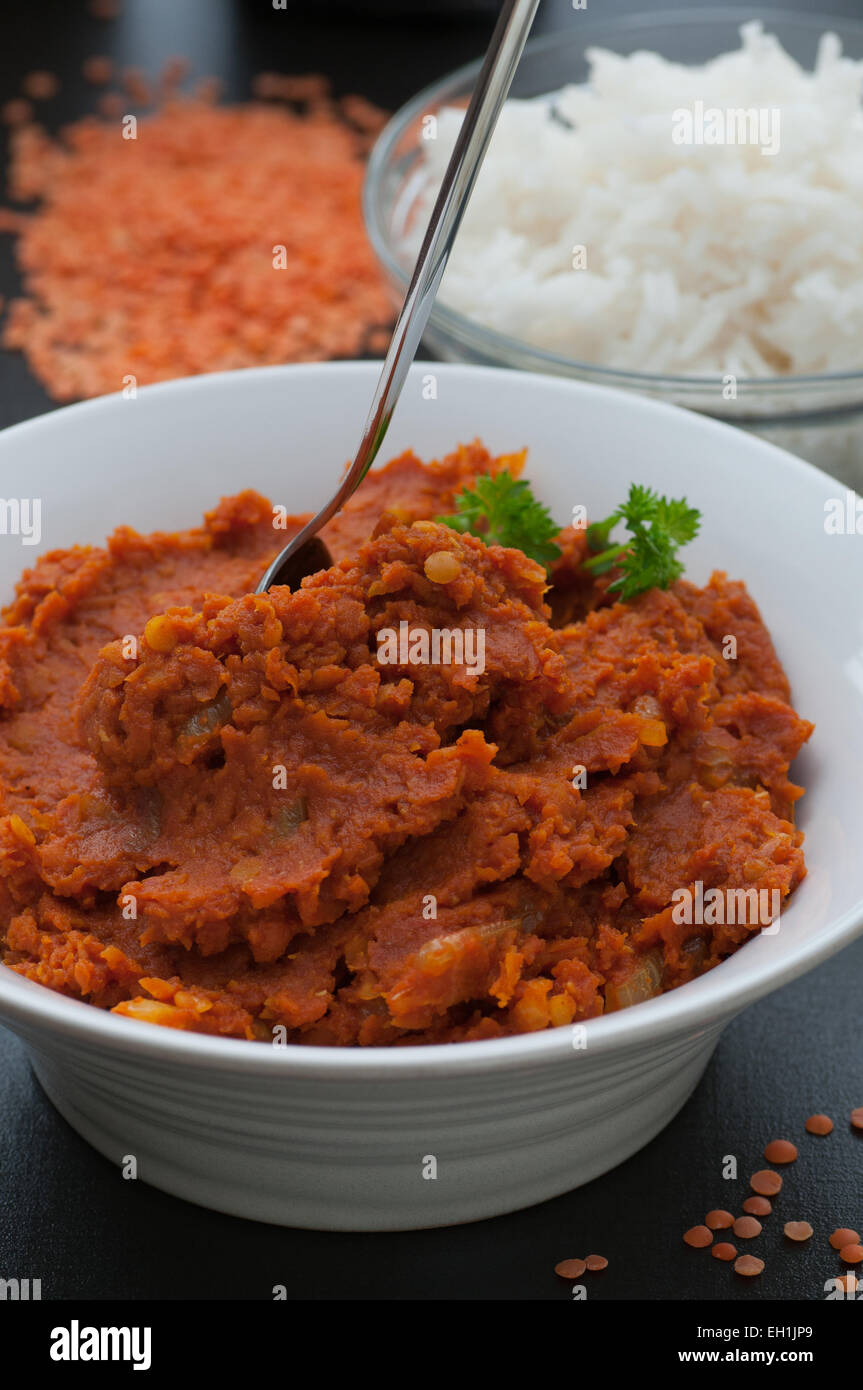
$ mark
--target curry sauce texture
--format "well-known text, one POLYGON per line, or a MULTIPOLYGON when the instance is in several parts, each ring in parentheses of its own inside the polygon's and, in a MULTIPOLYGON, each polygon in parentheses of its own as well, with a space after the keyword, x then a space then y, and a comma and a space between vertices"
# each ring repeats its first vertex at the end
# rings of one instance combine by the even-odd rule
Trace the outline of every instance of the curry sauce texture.
POLYGON ((813 728, 791 709, 788 683, 757 609, 743 585, 717 572, 703 589, 682 580, 620 603, 583 568, 585 532, 564 530, 552 575, 520 551, 489 545, 434 521, 478 474, 520 466, 522 458, 493 459, 478 442, 427 466, 408 453, 375 473, 324 533, 335 564, 291 590, 252 594, 262 571, 303 519, 276 530, 271 503, 251 490, 224 501, 193 531, 145 536, 121 527, 102 548, 81 547, 46 554, 22 578, 0 634, 0 940, 5 966, 51 989, 136 1020, 253 1040, 367 1046, 481 1040, 579 1022, 680 986, 716 965, 765 925, 738 912, 697 910, 711 888, 733 900, 770 902, 770 921, 806 872, 788 767, 813 728), (483 634, 483 661, 379 659, 383 632, 483 634))

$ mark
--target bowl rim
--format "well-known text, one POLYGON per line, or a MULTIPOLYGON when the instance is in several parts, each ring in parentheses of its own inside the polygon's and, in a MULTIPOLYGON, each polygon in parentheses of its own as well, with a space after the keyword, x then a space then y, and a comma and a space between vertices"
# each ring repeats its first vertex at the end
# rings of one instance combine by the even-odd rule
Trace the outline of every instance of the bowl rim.
MULTIPOLYGON (((429 325, 479 353, 494 353, 502 363, 515 358, 529 370, 560 375, 574 375, 597 384, 655 391, 722 392, 725 376, 643 372, 582 360, 538 346, 490 327, 439 301, 432 308, 429 325)), ((741 24, 759 19, 769 32, 791 24, 818 34, 833 32, 858 38, 863 47, 863 22, 838 15, 788 11, 784 9, 753 11, 739 7, 707 6, 699 10, 670 8, 602 18, 591 11, 578 18, 578 31, 555 30, 528 41, 525 54, 541 54, 571 44, 589 45, 592 30, 603 32, 649 31, 664 22, 679 27, 706 27, 721 20, 741 24)), ((362 190, 362 205, 365 227, 375 253, 389 278, 405 291, 411 278, 395 254, 381 215, 383 181, 391 154, 413 122, 455 85, 473 84, 480 71, 482 58, 460 66, 422 89, 397 110, 375 140, 367 165, 362 190)), ((804 388, 832 388, 863 385, 863 364, 858 370, 774 376, 736 376, 738 398, 772 392, 790 396, 804 388)), ((841 406, 830 405, 830 414, 841 406)), ((859 410, 863 401, 854 401, 859 410)))
MULTIPOLYGON (((249 1041, 158 1027, 118 1016, 34 983, 0 964, 0 1024, 20 1028, 32 1045, 34 1029, 44 1028, 73 1042, 104 1046, 107 1056, 129 1056, 212 1071, 336 1081, 365 1080, 388 1082, 535 1070, 573 1056, 572 1026, 462 1044, 451 1043, 377 1048, 338 1048, 309 1044, 255 1045, 249 1041)), ((574 1054, 589 1059, 702 1033, 727 1021, 747 1005, 817 965, 863 932, 863 895, 850 908, 822 928, 818 938, 798 941, 787 953, 741 980, 723 973, 724 963, 687 985, 633 1007, 585 1021, 587 1048, 574 1054)), ((505 383, 552 385, 575 396, 600 394, 613 407, 643 415, 645 428, 664 419, 686 417, 696 433, 720 431, 725 440, 772 462, 787 474, 836 487, 837 481, 800 458, 725 423, 666 402, 585 382, 497 367, 416 362, 410 370, 417 373, 430 366, 445 376, 493 377, 505 383)), ((200 375, 140 388, 138 395, 153 403, 174 395, 243 390, 244 382, 318 375, 368 376, 370 388, 383 363, 347 361, 264 367, 200 375)), ((99 417, 104 411, 123 407, 119 392, 59 408, 0 431, 3 446, 27 435, 61 429, 70 415, 99 417)))

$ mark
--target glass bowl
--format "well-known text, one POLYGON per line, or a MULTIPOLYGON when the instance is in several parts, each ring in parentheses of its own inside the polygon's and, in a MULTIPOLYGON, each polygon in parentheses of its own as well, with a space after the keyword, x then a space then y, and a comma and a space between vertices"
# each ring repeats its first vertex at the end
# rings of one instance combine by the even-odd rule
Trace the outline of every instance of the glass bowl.
MULTIPOLYGON (((803 457, 860 490, 863 479, 863 369, 816 375, 737 377, 735 399, 725 399, 723 376, 666 375, 621 369, 571 358, 495 331, 440 302, 433 309, 425 337, 427 348, 442 360, 505 366, 565 376, 635 391, 682 405, 746 428, 803 457)), ((570 27, 529 42, 513 83, 512 96, 523 98, 545 95, 568 83, 587 80, 586 48, 597 45, 625 55, 646 47, 678 62, 700 63, 739 46, 739 26, 759 17, 793 57, 811 69, 820 35, 827 29, 839 34, 846 56, 863 58, 863 25, 827 15, 793 15, 784 12, 704 9, 623 16, 613 20, 594 19, 585 11, 574 11, 570 27)), ((464 67, 420 92, 395 115, 379 137, 369 161, 363 196, 366 226, 377 256, 399 302, 403 295, 412 266, 402 242, 425 181, 421 133, 423 118, 446 106, 466 105, 480 66, 478 62, 464 67)))

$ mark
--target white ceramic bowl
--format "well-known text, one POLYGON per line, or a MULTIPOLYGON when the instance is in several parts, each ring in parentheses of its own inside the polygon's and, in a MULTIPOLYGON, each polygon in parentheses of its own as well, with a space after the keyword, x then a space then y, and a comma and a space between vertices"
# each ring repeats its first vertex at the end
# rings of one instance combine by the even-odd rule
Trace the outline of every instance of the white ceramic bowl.
MULTIPOLYGON (((863 800, 858 779, 863 760, 863 536, 826 534, 825 504, 842 493, 837 482, 757 439, 685 411, 581 383, 493 369, 420 364, 412 372, 384 449, 387 458, 408 445, 430 458, 478 435, 496 452, 530 445, 529 475, 558 518, 567 519, 575 502, 602 516, 618 503, 632 479, 690 499, 705 514, 702 534, 687 552, 689 577, 702 583, 716 566, 745 579, 762 610, 793 683, 795 704, 818 728, 796 771, 808 790, 800 808, 809 872, 773 935, 760 935, 714 971, 669 995, 587 1023, 587 1048, 573 1050, 570 1028, 474 1044, 374 1050, 274 1047, 148 1027, 66 999, 0 968, 0 1016, 30 1047, 37 1077, 73 1128, 114 1161, 136 1154, 140 1178, 186 1199, 235 1214, 288 1225, 341 1229, 404 1229, 468 1221, 527 1206, 586 1182, 634 1153, 667 1123, 697 1084, 724 1024, 746 1006, 844 946, 863 927, 863 800), (427 1155, 437 1158, 437 1179, 422 1176, 427 1155)), ((220 495, 251 485, 298 511, 321 503, 356 444, 378 367, 363 363, 276 368, 201 377, 143 390, 134 401, 112 396, 58 411, 0 434, 2 491, 43 499, 43 549, 102 538, 119 522, 145 530, 192 525, 220 495)), ((36 550, 0 536, 0 592, 5 596, 36 550)), ((813 1041, 791 1035, 789 1054, 813 1041)))

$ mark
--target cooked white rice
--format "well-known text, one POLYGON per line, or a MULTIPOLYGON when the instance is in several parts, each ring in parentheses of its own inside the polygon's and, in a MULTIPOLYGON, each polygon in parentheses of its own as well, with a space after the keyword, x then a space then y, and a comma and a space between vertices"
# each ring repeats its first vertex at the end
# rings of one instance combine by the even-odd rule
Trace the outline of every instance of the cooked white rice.
MULTIPOLYGON (((568 86, 550 98, 506 103, 443 281, 441 300, 492 329, 572 357, 613 367, 659 373, 756 375, 823 372, 863 367, 863 63, 844 58, 836 35, 821 37, 814 73, 802 69, 756 21, 742 27, 742 48, 696 68, 674 64, 649 51, 625 57, 591 49, 589 84, 568 86), (754 109, 779 137, 776 153, 763 153, 760 143, 675 143, 674 132, 685 133, 680 113, 702 110, 715 131, 723 129, 710 114, 754 109)), ((424 201, 429 210, 463 115, 449 108, 440 114, 437 138, 423 142, 430 183, 424 201)), ((427 214, 414 221, 409 250, 415 251, 427 214)))

